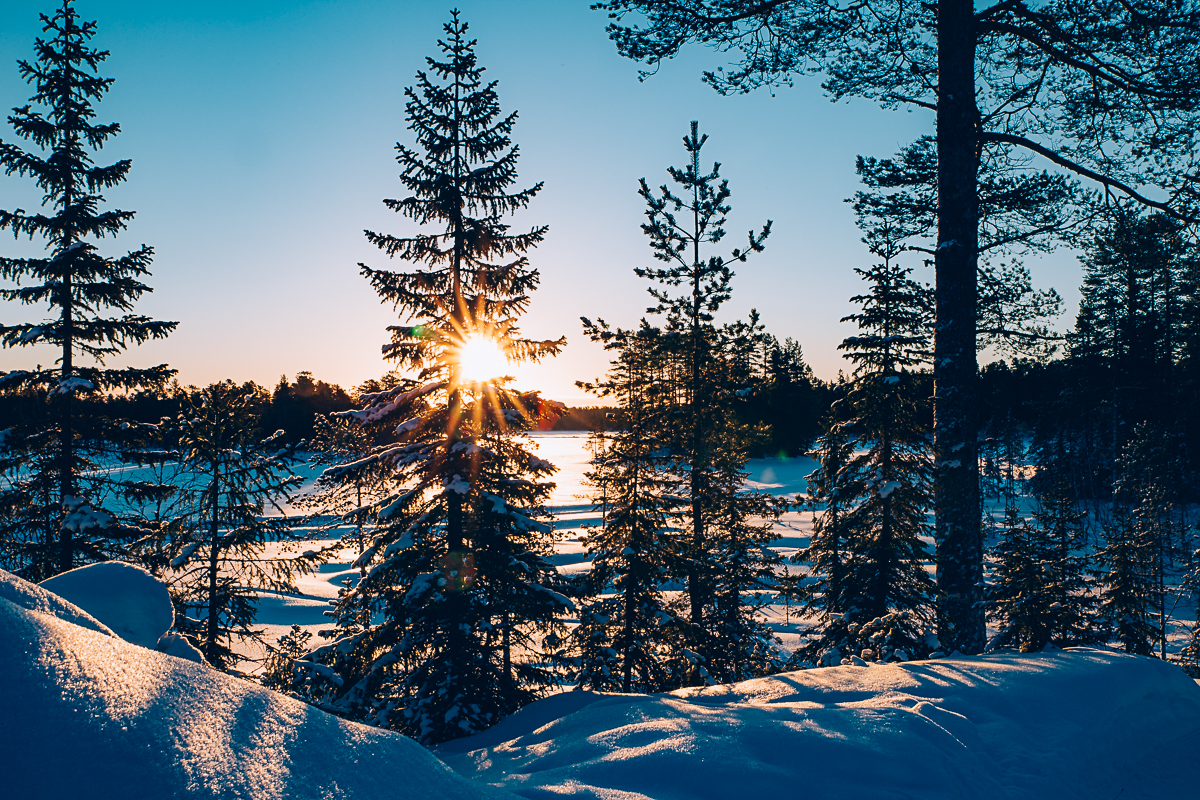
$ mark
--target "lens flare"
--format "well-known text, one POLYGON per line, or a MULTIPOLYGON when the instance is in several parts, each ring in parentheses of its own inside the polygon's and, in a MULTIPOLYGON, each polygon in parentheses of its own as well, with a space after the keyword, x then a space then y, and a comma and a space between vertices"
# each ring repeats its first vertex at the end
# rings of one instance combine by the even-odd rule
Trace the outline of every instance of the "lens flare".
POLYGON ((461 380, 470 382, 487 380, 506 375, 509 368, 508 361, 503 352, 494 340, 479 336, 467 336, 457 350, 455 358, 459 366, 461 380))

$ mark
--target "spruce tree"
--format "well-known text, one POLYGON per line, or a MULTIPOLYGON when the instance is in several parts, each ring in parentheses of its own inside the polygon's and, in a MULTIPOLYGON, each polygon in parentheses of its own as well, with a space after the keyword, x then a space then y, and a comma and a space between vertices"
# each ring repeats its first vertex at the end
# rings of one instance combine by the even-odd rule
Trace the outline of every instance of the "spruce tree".
MULTIPOLYGON (((731 471, 739 472, 748 456, 746 445, 757 433, 740 421, 730 404, 737 391, 749 391, 732 376, 736 354, 743 344, 762 334, 753 320, 748 326, 714 325, 714 315, 730 297, 734 263, 745 261, 749 253, 762 251, 772 223, 768 221, 759 233, 749 232, 746 250, 736 248, 726 257, 701 252, 723 240, 726 216, 730 210, 728 181, 720 179, 718 162, 707 173, 701 169, 700 155, 708 135, 700 135, 695 120, 683 142, 690 161, 682 168, 668 167, 675 189, 664 185, 656 192, 641 178, 639 193, 646 203, 646 221, 642 226, 656 258, 668 266, 636 269, 636 274, 662 285, 648 289, 656 303, 648 312, 665 316, 664 344, 671 347, 678 371, 675 408, 664 421, 663 437, 674 454, 673 470, 683 485, 687 501, 678 516, 683 532, 684 576, 693 647, 703 661, 712 657, 714 629, 722 624, 706 617, 716 599, 716 580, 723 566, 713 559, 720 547, 718 541, 742 535, 722 528, 722 519, 733 520, 743 516, 730 508, 730 502, 758 506, 758 499, 739 491, 730 496, 731 471)), ((698 663, 697 677, 708 669, 698 663)))
POLYGON ((716 442, 713 482, 725 502, 716 506, 711 518, 712 544, 708 559, 715 567, 708 627, 707 657, 700 676, 707 683, 731 683, 778 672, 785 660, 772 631, 761 615, 761 609, 775 598, 775 592, 779 587, 776 571, 783 561, 768 545, 776 538, 772 524, 788 506, 787 501, 745 488, 748 441, 735 430, 732 436, 716 442))
POLYGON ((1141 655, 1152 655, 1156 631, 1153 622, 1153 609, 1157 605, 1156 587, 1146 545, 1133 520, 1130 509, 1124 505, 1115 505, 1111 518, 1105 526, 1106 546, 1098 555, 1104 571, 1100 610, 1112 636, 1126 652, 1141 655))
POLYGON ((669 534, 668 517, 674 506, 675 482, 667 470, 665 442, 660 438, 668 398, 662 375, 663 352, 660 331, 645 324, 635 331, 613 330, 604 323, 584 320, 585 333, 615 354, 607 380, 583 385, 601 397, 617 402, 611 430, 594 433, 592 467, 587 476, 595 509, 601 513, 602 524, 588 533, 585 541, 592 568, 582 578, 579 621, 565 647, 569 679, 580 687, 601 691, 652 692, 678 688, 691 668, 684 651, 686 623, 669 605, 665 589, 680 557, 676 539, 669 534))
POLYGON ((295 576, 309 570, 315 553, 266 555, 266 543, 286 539, 290 528, 279 504, 303 482, 292 470, 297 460, 293 448, 282 445, 283 430, 260 440, 256 434, 258 420, 255 407, 264 399, 228 381, 192 392, 185 398, 183 411, 166 435, 174 434, 174 447, 189 479, 182 491, 187 499, 187 528, 171 542, 168 583, 177 609, 177 626, 215 668, 232 669, 247 657, 235 649, 235 643, 254 642, 263 647, 263 632, 254 628, 259 590, 296 593, 295 576), (270 507, 281 515, 265 516, 270 507))
MULTIPOLYGON (((375 457, 379 441, 385 441, 390 430, 384 422, 358 422, 354 410, 317 417, 314 423, 314 436, 306 444, 311 452, 310 464, 325 467, 310 490, 296 500, 296 504, 307 512, 316 524, 314 534, 338 535, 341 548, 350 548, 355 555, 353 561, 359 572, 359 582, 366 575, 367 565, 364 560, 375 528, 371 513, 378 503, 394 493, 397 487, 392 466, 386 461, 375 457)), ((344 633, 352 628, 356 632, 369 626, 372 614, 370 598, 360 591, 357 606, 342 608, 350 617, 339 621, 344 633)), ((412 389, 412 381, 403 383, 412 389)))
POLYGON ((1041 497, 1031 520, 1019 516, 1014 498, 1007 503, 1001 541, 994 549, 995 566, 992 576, 989 615, 1000 629, 989 643, 989 647, 1014 646, 1023 652, 1038 652, 1050 643, 1060 647, 1097 643, 1103 639, 1096 617, 1097 598, 1088 577, 1089 559, 1075 551, 1082 543, 1082 527, 1088 515, 1079 511, 1066 486, 1059 484, 1041 497))
POLYGON ((135 301, 150 289, 143 281, 154 253, 147 245, 119 257, 102 256, 94 241, 125 230, 134 212, 103 209, 103 191, 124 182, 132 163, 125 159, 106 166, 95 165, 92 155, 120 130, 116 123, 95 123, 95 106, 109 90, 114 79, 101 77, 97 70, 110 53, 88 46, 96 31, 96 22, 81 22, 71 0, 65 0, 52 15, 40 15, 47 38, 35 39, 35 61, 18 61, 21 76, 36 88, 29 104, 15 109, 8 119, 17 135, 38 148, 34 151, 0 140, 0 163, 7 175, 31 176, 42 193, 46 213, 0 210, 0 229, 45 241, 48 258, 0 258, 0 277, 17 285, 0 290, 0 298, 31 306, 49 306, 51 316, 40 323, 0 324, 0 343, 5 349, 46 343, 59 351, 56 367, 0 373, 0 391, 28 391, 46 403, 43 426, 8 428, 0 438, 0 471, 10 476, 0 494, 0 534, 7 560, 33 581, 70 569, 84 561, 104 558, 112 547, 109 537, 121 535, 115 516, 96 506, 100 443, 116 434, 78 396, 162 385, 173 372, 163 365, 147 369, 104 367, 105 361, 135 344, 167 336, 177 323, 156 321, 130 312, 135 301), (120 312, 120 316, 103 316, 109 309, 120 312))
POLYGON ((825 423, 826 431, 809 455, 817 461, 819 467, 807 476, 808 498, 813 507, 813 525, 809 546, 798 551, 791 559, 793 563, 808 564, 808 580, 802 583, 800 601, 805 610, 816 618, 817 628, 828 628, 832 622, 842 617, 846 604, 844 593, 845 552, 844 545, 846 534, 844 518, 847 502, 859 493, 856 485, 861 479, 849 468, 855 444, 851 431, 853 423, 844 419, 844 400, 834 402, 825 423))
POLYGON ((536 360, 556 354, 565 342, 522 339, 516 325, 540 279, 525 254, 545 238, 545 226, 514 234, 503 218, 527 206, 542 186, 512 192, 519 149, 510 142, 516 113, 501 116, 494 82, 485 82, 465 23, 454 10, 435 57, 406 92, 406 112, 418 149, 397 144, 402 183, 412 195, 384 203, 418 225, 438 228, 401 237, 367 231, 367 238, 389 256, 413 263, 415 270, 403 273, 361 266, 372 287, 401 313, 405 324, 394 326, 383 356, 414 372, 418 384, 366 395, 359 418, 396 423, 397 443, 378 446, 369 458, 387 463, 402 491, 371 506, 377 518, 374 540, 361 560, 368 573, 342 602, 356 605, 363 594, 384 620, 324 648, 350 670, 336 694, 336 706, 358 717, 431 743, 479 732, 542 693, 554 679, 541 659, 542 638, 555 632, 561 612, 572 606, 548 557, 555 534, 543 519, 554 466, 531 454, 520 433, 556 411, 534 393, 518 394, 496 370, 470 368, 470 353, 489 347, 511 361, 536 360))
MULTIPOLYGON (((827 625, 811 637, 803 655, 810 660, 853 654, 865 660, 907 659, 927 650, 926 629, 932 628, 934 587, 924 568, 929 556, 922 538, 931 535, 926 517, 930 504, 931 452, 924 425, 917 377, 912 370, 928 359, 928 339, 923 320, 927 295, 924 288, 908 278, 910 271, 894 262, 900 249, 886 228, 866 240, 883 260, 868 270, 856 270, 870 285, 870 293, 852 298, 863 310, 844 319, 858 324, 861 334, 847 338, 840 347, 855 365, 854 378, 843 401, 857 452, 849 455, 843 468, 831 462, 824 479, 836 487, 838 544, 835 533, 812 553, 829 564, 823 571, 830 581, 832 568, 838 570, 836 590, 825 589, 823 603, 827 625), (839 602, 839 611, 831 613, 831 602, 839 602)), ((830 461, 844 456, 831 446, 830 461)))
POLYGON ((1157 642, 1160 657, 1166 660, 1168 575, 1176 545, 1177 512, 1176 507, 1179 464, 1160 428, 1144 422, 1136 427, 1121 455, 1110 523, 1107 527, 1107 544, 1099 556, 1105 571, 1100 610, 1111 626, 1112 634, 1128 653, 1151 654, 1157 642))

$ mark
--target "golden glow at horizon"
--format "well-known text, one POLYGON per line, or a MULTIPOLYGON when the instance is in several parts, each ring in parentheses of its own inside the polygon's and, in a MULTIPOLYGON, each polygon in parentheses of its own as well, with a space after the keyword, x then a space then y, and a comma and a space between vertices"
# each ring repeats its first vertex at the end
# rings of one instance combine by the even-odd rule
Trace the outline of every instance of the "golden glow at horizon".
POLYGON ((511 365, 503 352, 494 340, 486 337, 472 335, 465 338, 457 350, 456 359, 460 370, 459 375, 461 380, 470 382, 483 381, 511 374, 511 365))

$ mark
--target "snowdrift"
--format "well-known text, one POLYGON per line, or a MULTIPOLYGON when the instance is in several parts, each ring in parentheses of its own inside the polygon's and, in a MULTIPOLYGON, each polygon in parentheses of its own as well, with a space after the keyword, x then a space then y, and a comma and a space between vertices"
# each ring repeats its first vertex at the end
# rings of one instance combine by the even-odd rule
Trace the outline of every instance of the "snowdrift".
MULTIPOLYGON (((839 667, 793 673, 726 686, 649 696, 569 692, 535 703, 483 734, 441 746, 434 752, 460 774, 405 737, 345 721, 198 664, 126 642, 111 631, 130 626, 130 613, 107 613, 110 626, 52 593, 0 571, 0 673, 6 690, 0 697, 0 796, 51 798, 214 798, 246 800, 329 798, 483 798, 520 796, 540 800, 570 797, 604 800, 795 797, 954 799, 969 798, 1154 798, 1195 796, 1195 754, 1200 745, 1200 688, 1175 667, 1153 659, 1082 649, 1027 655, 1008 654, 869 667, 839 667)), ((109 569, 128 593, 108 600, 128 612, 141 578, 109 569)), ((99 590, 100 571, 70 579, 99 590)), ((147 642, 163 622, 156 617, 140 631, 147 642)))
POLYGON ((113 631, 92 616, 85 610, 38 585, 30 583, 4 570, 0 570, 0 598, 11 602, 19 607, 51 615, 91 630, 112 636, 116 635, 113 631))
POLYGON ((118 561, 92 564, 63 573, 42 582, 39 586, 83 609, 122 639, 154 650, 160 638, 170 630, 174 621, 172 602, 166 586, 145 569, 118 561))
POLYGON ((145 648, 59 618, 57 612, 86 621, 79 609, 5 573, 0 594, 0 672, 5 690, 0 697, 0 797, 156 800, 173 796, 246 800, 326 798, 483 798, 508 795, 456 776, 421 746, 399 735, 343 721, 303 704, 197 664, 145 648))
POLYGON ((1038 654, 965 657, 897 665, 816 669, 720 687, 661 695, 601 695, 576 691, 537 702, 483 734, 439 747, 435 752, 458 771, 527 797, 678 800, 698 798, 906 798, 960 800, 964 798, 1122 798, 1196 797, 1195 755, 1200 744, 1200 688, 1175 667, 1154 659, 1083 649, 1038 654))

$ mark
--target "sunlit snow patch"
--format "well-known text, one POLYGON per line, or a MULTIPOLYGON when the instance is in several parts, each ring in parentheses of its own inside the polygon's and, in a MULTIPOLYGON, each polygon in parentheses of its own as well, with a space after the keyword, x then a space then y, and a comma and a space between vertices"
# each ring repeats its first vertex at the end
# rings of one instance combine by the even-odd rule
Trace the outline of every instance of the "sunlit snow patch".
POLYGON ((508 788, 528 798, 653 798, 657 800, 756 798, 919 798, 923 800, 962 800, 966 798, 1154 798, 1195 796, 1194 761, 1200 738, 1200 688, 1176 667, 1154 659, 1084 649, 1038 654, 956 658, 897 665, 816 669, 707 689, 646 696, 573 693, 532 704, 487 732, 438 747, 434 752, 465 775, 508 788))
POLYGON ((399 735, 343 721, 311 707, 198 664, 183 661, 0 599, 0 673, 6 682, 0 712, 0 797, 156 800, 171 797, 242 800, 341 798, 471 800, 507 795, 457 776, 416 743, 399 735))

